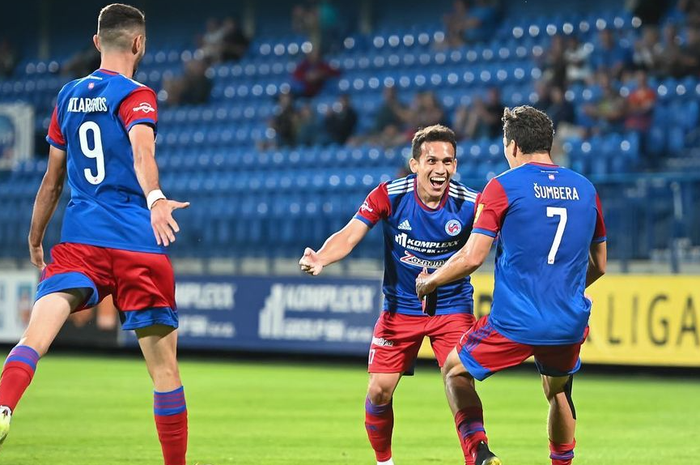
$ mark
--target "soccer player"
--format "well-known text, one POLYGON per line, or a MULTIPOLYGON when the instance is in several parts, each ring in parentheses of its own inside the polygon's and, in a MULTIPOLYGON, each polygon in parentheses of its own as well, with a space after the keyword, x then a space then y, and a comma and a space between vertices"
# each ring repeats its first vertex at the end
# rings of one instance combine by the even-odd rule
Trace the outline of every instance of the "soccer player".
POLYGON ((552 122, 545 114, 527 105, 504 110, 504 152, 511 169, 491 180, 486 186, 478 203, 475 222, 468 243, 434 274, 421 273, 415 282, 419 298, 473 273, 485 261, 494 240, 498 236, 493 302, 490 315, 483 317, 463 335, 457 348, 450 353, 444 367, 449 402, 465 447, 473 454, 477 465, 497 465, 502 462, 489 450, 483 419, 482 405, 474 387, 474 379, 482 380, 496 372, 519 364, 533 355, 542 379, 545 395, 550 404, 548 427, 552 465, 570 465, 574 455, 575 410, 572 398, 572 378, 580 368, 579 351, 586 336, 591 304, 583 291, 605 273, 606 264, 606 234, 600 202, 593 186, 585 177, 553 163, 550 156, 553 134, 552 122))
POLYGON ((448 127, 436 125, 419 130, 412 140, 411 175, 378 186, 369 194, 357 213, 343 229, 330 236, 318 252, 307 247, 299 263, 302 270, 312 275, 318 275, 325 267, 347 256, 376 223, 383 220, 385 263, 383 291, 385 297, 384 309, 375 327, 368 360, 369 384, 365 406, 365 423, 368 437, 379 464, 393 464, 391 446, 394 417, 392 407, 393 394, 403 374, 412 374, 414 362, 424 337, 429 337, 438 362, 441 367, 447 355, 470 325, 474 323, 472 294, 473 289, 468 278, 461 279, 439 290, 434 316, 426 316, 414 291, 414 281, 423 268, 435 270, 465 244, 473 221, 477 193, 452 180, 457 168, 455 135, 448 127))
POLYGON ((145 51, 145 16, 139 9, 121 4, 110 4, 100 11, 94 43, 101 54, 101 68, 86 77, 67 83, 59 93, 47 139, 50 145, 48 167, 36 197, 28 241, 32 264, 43 270, 29 324, 19 343, 7 357, 0 380, 0 443, 5 440, 18 402, 33 378, 37 364, 70 314, 95 305, 111 293, 119 310, 123 329, 135 330, 155 391, 154 407, 155 421, 166 465, 184 465, 187 445, 187 410, 176 358, 178 316, 175 307, 173 270, 164 248, 174 241, 179 228, 172 215, 172 211, 189 205, 166 199, 159 188, 158 171, 154 156, 157 113, 155 92, 131 79, 145 51), (61 243, 52 248, 52 263, 45 265, 42 244, 46 228, 59 200, 67 174, 72 195, 63 220, 61 243))

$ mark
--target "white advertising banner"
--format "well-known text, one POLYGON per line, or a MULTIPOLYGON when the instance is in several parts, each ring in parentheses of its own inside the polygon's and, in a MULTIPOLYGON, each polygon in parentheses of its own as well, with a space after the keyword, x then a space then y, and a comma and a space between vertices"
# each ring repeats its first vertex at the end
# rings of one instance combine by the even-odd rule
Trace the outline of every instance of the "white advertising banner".
POLYGON ((9 343, 17 342, 25 329, 30 317, 38 280, 38 273, 31 270, 25 271, 0 271, 0 342, 9 343))

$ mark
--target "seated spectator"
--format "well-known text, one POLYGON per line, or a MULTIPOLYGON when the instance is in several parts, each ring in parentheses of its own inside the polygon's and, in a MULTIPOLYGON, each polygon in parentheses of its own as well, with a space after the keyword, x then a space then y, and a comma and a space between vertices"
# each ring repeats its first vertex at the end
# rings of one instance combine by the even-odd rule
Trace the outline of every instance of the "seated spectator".
POLYGON ((221 53, 221 46, 225 31, 220 22, 215 18, 208 18, 206 25, 206 31, 202 36, 197 39, 197 44, 202 57, 210 63, 214 63, 220 61, 221 53))
POLYGON ((563 89, 559 87, 553 87, 550 92, 550 104, 546 110, 546 112, 552 121, 555 130, 563 123, 573 124, 575 119, 575 111, 573 105, 565 99, 565 94, 563 89))
POLYGON ((309 97, 313 97, 321 90, 328 79, 340 75, 339 71, 323 61, 317 47, 314 47, 312 51, 297 66, 292 75, 292 89, 294 94, 298 96, 309 97))
MULTIPOLYGON (((0 42, 0 77, 9 77, 13 72, 17 62, 17 55, 15 50, 7 38, 3 38, 0 42)), ((93 69, 84 74, 88 74, 94 70, 93 69)))
POLYGON ((468 10, 468 18, 465 24, 465 38, 467 42, 474 42, 488 40, 493 32, 497 22, 497 10, 493 4, 493 0, 474 0, 473 6, 468 10))
POLYGON ((540 66, 544 72, 545 80, 555 87, 565 87, 567 75, 567 62, 565 56, 566 51, 563 36, 557 35, 552 38, 550 47, 541 61, 540 66))
POLYGON ((475 98, 472 109, 465 106, 459 108, 456 113, 453 124, 455 132, 459 139, 469 139, 494 138, 498 137, 502 130, 501 120, 503 113, 503 105, 501 101, 499 90, 495 88, 490 88, 485 101, 480 98, 475 98))
POLYGON ((636 88, 628 96, 626 102, 626 110, 625 129, 638 132, 647 132, 651 127, 654 107, 656 99, 656 92, 648 86, 647 76, 644 71, 638 71, 636 75, 636 88))
POLYGON ((250 42, 241 29, 237 21, 232 16, 225 19, 222 27, 223 31, 223 35, 221 39, 220 55, 217 61, 223 61, 240 60, 245 54, 248 48, 250 42))
POLYGON ((348 95, 344 94, 339 97, 338 102, 334 103, 328 110, 324 123, 326 133, 332 143, 343 144, 347 141, 354 131, 357 121, 357 114, 352 106, 348 95))
POLYGON ((313 146, 320 142, 320 137, 321 129, 316 116, 316 113, 309 103, 308 103, 301 106, 296 116, 295 129, 295 144, 303 146, 313 146))
POLYGON ((700 27, 688 27, 686 31, 686 44, 682 47, 681 58, 682 67, 681 74, 683 76, 692 75, 696 76, 700 75, 700 27))
POLYGON ((185 63, 185 71, 183 76, 176 77, 163 80, 163 88, 167 93, 166 102, 169 105, 194 105, 208 103, 212 88, 212 83, 210 78, 206 76, 207 65, 203 59, 198 60, 196 59, 185 63))
POLYGON ((444 111, 435 96, 433 92, 429 91, 428 92, 416 93, 410 108, 402 110, 400 114, 401 119, 405 125, 409 126, 411 130, 415 130, 444 122, 444 111))
POLYGON ((316 12, 314 8, 306 6, 302 4, 293 5, 291 16, 291 23, 292 31, 297 34, 309 36, 313 35, 314 31, 317 27, 318 20, 316 12))
POLYGON ((287 93, 281 93, 279 97, 278 105, 275 109, 275 114, 270 122, 270 126, 275 132, 275 144, 279 147, 288 147, 296 145, 296 130, 297 118, 292 95, 287 93))
POLYGON ((573 36, 569 38, 564 56, 566 64, 566 78, 568 83, 578 83, 588 81, 592 76, 592 71, 589 62, 591 52, 591 48, 580 42, 577 37, 573 36))
POLYGON ((660 76, 670 76, 677 77, 682 76, 684 72, 683 51, 678 33, 677 26, 672 23, 668 23, 663 30, 663 39, 661 42, 658 55, 656 62, 658 67, 657 71, 660 76))
POLYGON ((624 69, 628 67, 630 63, 630 57, 628 51, 617 43, 616 38, 610 29, 602 29, 599 35, 599 42, 591 56, 592 65, 596 71, 605 71, 613 77, 619 77, 624 69))
POLYGON ((603 92, 602 96, 596 103, 587 105, 583 109, 585 114, 594 121, 593 131, 606 133, 613 132, 620 132, 622 128, 625 114, 625 102, 618 90, 613 87, 611 80, 606 74, 600 74, 600 85, 603 92))
POLYGON ((398 98, 395 87, 385 87, 383 94, 384 101, 382 105, 376 113, 374 125, 370 133, 366 136, 353 136, 349 142, 352 145, 359 145, 365 143, 387 147, 391 147, 403 144, 409 141, 405 131, 406 126, 401 117, 407 113, 406 107, 398 98))
POLYGON ((457 48, 465 44, 464 34, 468 18, 465 0, 455 0, 453 3, 453 8, 451 12, 444 15, 443 19, 446 35, 446 46, 452 48, 457 48))
POLYGON ((644 26, 642 37, 635 42, 632 60, 636 69, 654 72, 658 65, 659 56, 662 49, 658 27, 654 25, 644 26))
POLYGON ((63 64, 61 68, 61 74, 67 76, 74 77, 84 77, 100 67, 101 58, 100 57, 100 53, 92 43, 88 47, 76 53, 63 64))

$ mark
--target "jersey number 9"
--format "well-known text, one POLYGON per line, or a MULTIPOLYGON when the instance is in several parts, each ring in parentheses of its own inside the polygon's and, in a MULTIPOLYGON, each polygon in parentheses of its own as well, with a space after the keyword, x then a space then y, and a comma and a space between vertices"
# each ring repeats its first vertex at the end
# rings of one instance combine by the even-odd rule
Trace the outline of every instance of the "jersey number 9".
POLYGON ((105 169, 104 154, 102 144, 100 128, 96 122, 88 121, 82 124, 79 128, 79 135, 80 147, 83 155, 89 158, 95 159, 96 163, 96 174, 89 168, 84 168, 84 175, 88 182, 94 185, 100 184, 105 179, 105 169), (93 147, 90 148, 88 137, 88 131, 92 131, 93 147))

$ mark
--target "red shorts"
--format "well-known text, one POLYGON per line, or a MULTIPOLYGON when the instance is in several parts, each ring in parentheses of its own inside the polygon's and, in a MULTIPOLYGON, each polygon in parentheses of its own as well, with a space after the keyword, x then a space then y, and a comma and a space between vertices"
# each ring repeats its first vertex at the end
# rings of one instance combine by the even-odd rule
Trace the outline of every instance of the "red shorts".
POLYGON ((376 324, 369 353, 368 372, 373 373, 399 373, 412 372, 414 363, 424 338, 429 337, 434 352, 438 363, 441 367, 449 354, 456 346, 462 334, 476 321, 472 314, 460 313, 430 317, 406 315, 387 311, 383 311, 376 324))
POLYGON ((85 302, 74 311, 94 307, 111 293, 122 320, 122 328, 127 329, 135 329, 158 324, 177 327, 177 318, 175 300, 175 281, 172 267, 168 256, 163 254, 137 252, 71 243, 62 243, 53 247, 51 251, 52 261, 43 271, 36 295, 37 300, 46 295, 71 289, 90 289, 85 302))
POLYGON ((507 368, 519 365, 534 354, 536 367, 542 375, 557 377, 571 375, 580 370, 580 362, 579 355, 581 347, 588 333, 587 328, 580 343, 565 345, 532 345, 522 344, 509 339, 492 327, 488 315, 481 318, 461 337, 458 347, 459 358, 472 376, 480 381, 497 372, 507 368))

